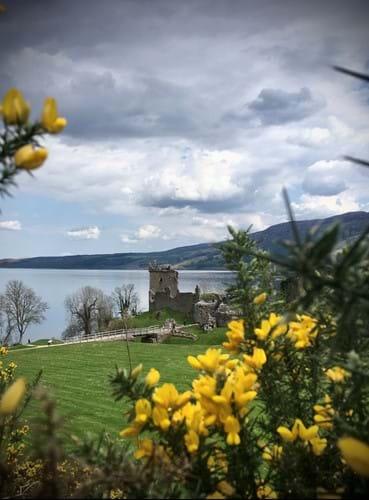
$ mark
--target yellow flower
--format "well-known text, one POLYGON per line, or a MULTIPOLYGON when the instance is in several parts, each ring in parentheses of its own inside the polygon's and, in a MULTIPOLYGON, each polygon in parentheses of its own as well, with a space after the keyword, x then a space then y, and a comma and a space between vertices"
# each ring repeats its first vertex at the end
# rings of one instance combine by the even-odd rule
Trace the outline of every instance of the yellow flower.
POLYGON ((306 429, 303 423, 300 419, 296 419, 295 423, 296 423, 298 431, 298 434, 301 440, 305 441, 309 441, 317 437, 317 436, 319 429, 318 425, 314 425, 306 429))
POLYGON ((241 429, 239 422, 235 417, 230 415, 226 418, 224 426, 224 429, 227 434, 227 444, 231 446, 234 445, 238 445, 240 444, 240 440, 239 433, 241 429))
POLYGON ((171 424, 169 418, 168 412, 166 408, 160 407, 155 407, 152 414, 153 421, 156 426, 161 428, 164 432, 165 431, 169 428, 171 424))
POLYGON ((138 401, 137 399, 135 406, 136 414, 135 423, 139 424, 140 425, 144 425, 150 417, 151 415, 151 406, 150 402, 146 399, 139 399, 138 401))
POLYGON ((154 386, 158 383, 160 379, 160 375, 159 371, 154 368, 151 368, 148 373, 145 379, 146 386, 147 385, 151 387, 154 386))
POLYGON ((10 386, 2 396, 0 403, 0 414, 7 415, 13 413, 20 403, 24 396, 26 389, 26 382, 24 378, 19 378, 10 386))
POLYGON ((254 347, 253 350, 253 355, 251 356, 245 354, 243 357, 245 364, 253 370, 257 371, 260 370, 267 360, 265 352, 263 349, 254 347))
POLYGON ((150 439, 143 439, 143 440, 139 442, 139 448, 135 451, 134 455, 137 460, 139 460, 146 457, 150 457, 152 455, 154 448, 153 441, 150 439))
POLYGON ((266 302, 267 297, 267 293, 265 292, 262 293, 258 295, 254 298, 253 303, 256 305, 261 305, 266 302))
POLYGON ((197 433, 193 430, 189 430, 185 435, 184 438, 186 446, 187 449, 189 453, 193 453, 197 451, 199 446, 199 437, 197 433))
POLYGON ((343 437, 338 440, 338 446, 340 450, 342 455, 346 462, 353 470, 353 471, 362 476, 369 477, 369 445, 357 439, 350 437, 343 437))
POLYGON ((46 130, 50 133, 55 134, 61 132, 65 127, 67 123, 67 119, 58 116, 57 104, 54 98, 49 97, 45 99, 44 106, 41 119, 41 123, 45 130, 46 130))
POLYGON ((44 148, 34 149, 31 144, 20 147, 16 152, 14 157, 17 168, 20 168, 28 170, 36 169, 42 165, 46 159, 48 155, 48 151, 44 148))
POLYGON ((2 113, 4 122, 9 125, 23 124, 27 122, 29 116, 30 110, 30 105, 25 101, 21 92, 14 88, 11 88, 5 95, 3 100, 2 109, 2 113))
POLYGON ((235 494, 235 490, 227 481, 223 480, 219 482, 217 486, 217 490, 228 497, 230 497, 234 495, 235 494))
POLYGON ((221 349, 209 348, 205 354, 199 354, 196 359, 194 356, 188 356, 187 360, 192 367, 196 369, 202 369, 210 373, 212 373, 218 369, 223 367, 225 363, 229 358, 229 354, 222 354, 221 349))
POLYGON ((266 339, 271 329, 271 325, 268 320, 262 320, 260 328, 256 328, 255 327, 254 332, 258 339, 262 341, 266 339))
POLYGON ((270 461, 277 459, 278 459, 282 456, 283 450, 283 446, 273 445, 272 449, 268 448, 270 447, 265 447, 262 454, 262 458, 265 460, 270 461))
POLYGON ((179 394, 176 388, 173 384, 169 383, 164 383, 160 388, 156 388, 153 395, 152 399, 156 404, 169 410, 172 410, 184 405, 188 402, 191 396, 191 392, 186 390, 183 394, 179 394))
POLYGON ((283 426, 279 426, 277 429, 277 431, 280 435, 284 441, 288 442, 292 442, 296 440, 298 434, 297 427, 294 432, 294 427, 291 432, 287 427, 283 426))
POLYGON ((257 492, 257 497, 260 499, 275 499, 278 497, 277 496, 276 492, 272 490, 270 486, 266 485, 262 485, 258 487, 257 492))
POLYGON ((132 426, 126 428, 119 433, 120 437, 124 437, 122 438, 129 437, 134 437, 138 435, 140 431, 140 427, 136 426, 132 426))
POLYGON ((315 437, 309 441, 312 447, 313 452, 316 456, 320 456, 323 452, 327 445, 327 439, 323 438, 315 437))
POLYGON ((230 342, 224 342, 223 345, 226 349, 235 354, 239 353, 240 346, 244 341, 244 320, 235 320, 228 323, 229 331, 226 332, 226 335, 229 341, 230 342))
POLYGON ((338 366, 336 366, 326 371, 326 376, 332 380, 333 382, 337 382, 338 383, 343 382, 348 375, 348 373, 342 368, 338 366))
POLYGON ((135 380, 141 372, 143 368, 143 366, 141 362, 139 365, 138 365, 131 371, 130 376, 131 378, 135 380))

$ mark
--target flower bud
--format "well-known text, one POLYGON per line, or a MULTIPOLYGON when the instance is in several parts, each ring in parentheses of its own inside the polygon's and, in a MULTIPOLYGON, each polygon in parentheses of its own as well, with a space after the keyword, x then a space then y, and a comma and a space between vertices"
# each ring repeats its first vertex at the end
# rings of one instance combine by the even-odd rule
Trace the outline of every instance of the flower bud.
POLYGON ((39 167, 43 164, 46 159, 48 155, 48 151, 43 148, 37 149, 33 149, 32 145, 27 145, 22 147, 17 150, 14 157, 16 166, 23 169, 30 170, 35 169, 39 167))
POLYGON ((8 125, 17 125, 25 124, 28 120, 30 112, 30 106, 24 99, 22 94, 18 89, 12 88, 5 94, 2 105, 2 114, 4 123, 8 125))
POLYGON ((18 406, 21 401, 22 400, 26 390, 26 383, 24 378, 19 378, 9 387, 3 395, 0 401, 0 414, 7 415, 13 413, 18 406))

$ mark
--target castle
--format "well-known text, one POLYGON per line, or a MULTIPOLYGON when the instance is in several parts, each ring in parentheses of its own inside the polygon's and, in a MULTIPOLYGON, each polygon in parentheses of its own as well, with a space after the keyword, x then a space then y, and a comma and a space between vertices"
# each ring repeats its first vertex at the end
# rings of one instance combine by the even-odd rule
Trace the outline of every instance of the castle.
POLYGON ((178 288, 178 272, 169 265, 160 265, 154 262, 149 264, 150 281, 149 286, 149 311, 157 311, 166 308, 181 312, 192 318, 195 304, 200 300, 200 290, 197 285, 194 292, 180 292, 178 288))
POLYGON ((169 265, 160 265, 155 262, 149 264, 150 281, 149 286, 149 311, 159 311, 165 308, 184 313, 188 318, 197 323, 202 327, 226 326, 229 321, 238 317, 240 313, 229 306, 225 301, 225 297, 218 296, 218 299, 208 302, 200 300, 200 287, 197 285, 194 292, 180 292, 178 288, 178 272, 169 265))

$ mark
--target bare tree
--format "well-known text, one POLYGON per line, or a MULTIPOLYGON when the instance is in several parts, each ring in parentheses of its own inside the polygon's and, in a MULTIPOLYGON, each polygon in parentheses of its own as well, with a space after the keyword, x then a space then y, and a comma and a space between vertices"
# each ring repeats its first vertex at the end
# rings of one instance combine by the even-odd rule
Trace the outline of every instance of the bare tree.
POLYGON ((128 315, 137 313, 139 303, 139 299, 138 295, 135 290, 135 284, 128 284, 116 287, 112 295, 112 299, 115 306, 121 318, 125 318, 128 315))
POLYGON ((6 341, 9 340, 13 332, 17 332, 19 336, 18 340, 20 344, 27 329, 30 324, 40 324, 45 318, 44 313, 48 308, 47 303, 42 301, 41 297, 37 296, 34 290, 28 287, 21 281, 16 280, 12 280, 7 283, 4 295, 1 298, 1 310, 3 310, 5 335, 6 341))
POLYGON ((83 331, 86 336, 91 335, 93 332, 106 325, 112 317, 112 305, 109 297, 107 297, 101 290, 88 286, 84 286, 76 292, 66 297, 65 302, 65 307, 70 317, 70 323, 69 327, 73 326, 72 331, 83 331))
POLYGON ((6 314, 5 307, 5 300, 3 295, 0 295, 0 344, 5 345, 9 345, 12 339, 12 334, 14 331, 14 324, 11 318, 6 314))

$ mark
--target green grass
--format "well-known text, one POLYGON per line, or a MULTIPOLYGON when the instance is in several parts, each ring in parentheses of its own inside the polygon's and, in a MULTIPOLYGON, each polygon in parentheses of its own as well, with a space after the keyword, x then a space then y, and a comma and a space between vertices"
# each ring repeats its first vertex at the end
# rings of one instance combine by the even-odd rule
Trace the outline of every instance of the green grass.
POLYGON ((208 346, 221 345, 226 339, 226 335, 227 327, 221 327, 215 328, 206 333, 199 327, 191 327, 183 330, 183 332, 193 333, 198 336, 198 340, 194 341, 190 339, 175 337, 170 337, 165 340, 164 344, 180 344, 202 346, 208 346))
MULTIPOLYGON (((115 373, 115 366, 128 367, 127 349, 125 342, 115 341, 113 342, 95 342, 46 348, 11 351, 7 356, 8 361, 12 360, 18 365, 16 376, 25 376, 28 381, 32 381, 40 369, 43 369, 42 382, 56 399, 59 413, 64 416, 66 436, 73 434, 81 436, 88 431, 97 436, 103 429, 115 436, 126 425, 123 414, 127 407, 122 401, 116 402, 112 399, 108 376, 115 373)), ((154 366, 161 372, 161 382, 172 382, 181 390, 187 390, 195 373, 185 360, 188 354, 198 355, 205 349, 200 345, 173 345, 129 343, 133 365, 143 363, 145 371, 154 366)), ((26 414, 27 419, 34 417, 38 411, 37 402, 32 402, 26 414)))

